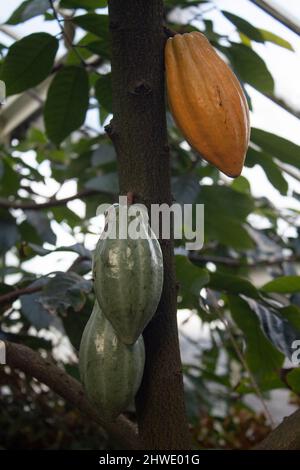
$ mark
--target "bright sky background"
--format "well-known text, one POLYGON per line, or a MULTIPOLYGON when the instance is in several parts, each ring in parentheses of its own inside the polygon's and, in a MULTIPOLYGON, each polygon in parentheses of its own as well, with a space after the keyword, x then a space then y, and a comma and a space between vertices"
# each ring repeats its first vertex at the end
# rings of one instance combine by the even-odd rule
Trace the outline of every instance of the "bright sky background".
MULTIPOLYGON (((253 43, 255 50, 262 56, 274 77, 277 95, 285 100, 295 109, 300 110, 300 42, 299 37, 247 0, 216 0, 215 2, 220 9, 225 9, 243 17, 255 26, 267 29, 281 36, 293 45, 295 52, 291 52, 275 45, 268 43, 264 45, 253 43)), ((300 121, 250 87, 247 87, 252 100, 254 109, 251 118, 252 125, 278 134, 300 144, 300 121)), ((292 206, 300 210, 300 203, 289 197, 282 197, 277 190, 271 186, 259 166, 252 169, 244 169, 243 173, 250 181, 254 196, 260 196, 264 195, 270 198, 275 205, 282 207, 292 206)), ((39 17, 17 26, 11 27, 12 31, 20 37, 35 32, 43 30, 55 34, 59 32, 56 22, 45 22, 39 17)), ((206 12, 206 19, 213 19, 217 31, 230 35, 231 39, 238 40, 234 26, 221 15, 215 8, 214 10, 206 12)), ((300 19, 300 0, 272 0, 272 4, 279 6, 294 19, 300 19)), ((1 2, 0 9, 0 23, 4 22, 21 2, 20 0, 11 0, 7 2, 1 2)), ((58 235, 58 244, 65 245, 74 243, 74 239, 61 227, 56 224, 55 229, 58 235)), ((72 182, 65 185, 59 193, 59 198, 76 192, 76 186, 72 182)), ((35 263, 38 272, 47 273, 49 269, 48 263, 42 263, 38 257, 35 263)), ((82 214, 85 206, 78 200, 68 204, 73 210, 82 214)), ((52 179, 46 188, 39 187, 40 194, 49 194, 49 187, 54 192, 56 188, 52 179)), ((98 122, 97 113, 93 112, 89 116, 92 126, 97 128, 98 122)), ((63 255, 52 254, 53 258, 59 256, 63 264, 68 260, 73 259, 73 255, 63 255)), ((300 192, 299 183, 288 177, 291 189, 295 189, 300 192)), ((86 240, 89 248, 94 248, 96 238, 92 236, 86 240)), ((0 32, 0 41, 10 45, 10 40, 0 32)), ((64 269, 59 264, 56 269, 64 269)), ((77 241, 82 241, 79 234, 77 241)), ((45 171, 47 174, 47 168, 45 164, 45 171)), ((282 230, 286 230, 283 225, 282 230)))

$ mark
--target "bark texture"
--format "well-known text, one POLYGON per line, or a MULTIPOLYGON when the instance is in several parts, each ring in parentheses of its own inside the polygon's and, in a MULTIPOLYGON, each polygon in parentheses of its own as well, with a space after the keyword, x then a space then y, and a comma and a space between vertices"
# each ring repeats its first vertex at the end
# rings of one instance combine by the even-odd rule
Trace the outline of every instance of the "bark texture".
MULTIPOLYGON (((171 203, 169 148, 167 142, 164 90, 164 63, 163 2, 159 0, 110 0, 109 5, 110 26, 112 41, 112 61, 113 121, 107 130, 115 145, 118 157, 118 166, 121 195, 132 191, 136 202, 142 202, 149 207, 151 203, 171 203)), ((146 351, 146 364, 143 382, 137 398, 137 406, 139 429, 143 449, 189 449, 189 435, 185 412, 181 366, 176 317, 176 287, 173 254, 173 242, 164 240, 161 244, 164 258, 165 277, 163 293, 156 315, 144 332, 146 351)))
POLYGON ((292 414, 284 419, 280 425, 276 428, 258 445, 253 450, 300 450, 300 410, 297 410, 292 414))

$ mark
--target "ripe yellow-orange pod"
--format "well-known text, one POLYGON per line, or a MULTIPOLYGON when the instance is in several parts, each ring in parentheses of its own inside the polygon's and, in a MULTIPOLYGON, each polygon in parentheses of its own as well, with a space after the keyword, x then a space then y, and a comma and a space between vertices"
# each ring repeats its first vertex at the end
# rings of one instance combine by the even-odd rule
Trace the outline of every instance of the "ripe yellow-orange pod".
POLYGON ((249 111, 246 99, 238 79, 224 61, 220 58, 204 35, 199 32, 192 32, 181 35, 179 34, 167 40, 165 51, 166 78, 169 103, 174 119, 188 143, 205 159, 231 178, 241 174, 249 141, 250 132, 249 111))

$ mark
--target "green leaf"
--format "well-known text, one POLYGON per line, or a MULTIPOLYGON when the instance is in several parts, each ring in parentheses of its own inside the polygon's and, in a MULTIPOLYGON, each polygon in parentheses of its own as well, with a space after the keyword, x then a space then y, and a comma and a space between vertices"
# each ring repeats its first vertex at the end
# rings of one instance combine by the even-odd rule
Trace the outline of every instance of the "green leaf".
POLYGON ((103 39, 100 40, 94 41, 93 41, 87 44, 86 43, 86 48, 90 51, 96 54, 105 59, 109 60, 111 55, 110 50, 110 42, 103 39))
POLYGON ((227 11, 222 10, 223 15, 242 33, 246 35, 249 38, 257 42, 261 42, 262 43, 264 42, 264 38, 260 30, 255 27, 247 21, 244 19, 238 16, 227 11))
POLYGON ((247 231, 239 221, 232 217, 216 212, 212 212, 205 207, 205 213, 204 217, 205 223, 205 233, 208 240, 218 240, 222 244, 232 247, 238 250, 246 250, 253 249, 255 245, 252 239, 247 231))
POLYGON ((49 0, 26 0, 17 8, 6 22, 6 24, 15 25, 26 21, 34 17, 44 14, 50 7, 49 0))
POLYGON ((88 189, 99 190, 97 191, 102 192, 110 194, 117 194, 119 190, 118 176, 117 173, 105 173, 107 174, 100 175, 93 178, 86 182, 85 187, 88 189))
POLYGON ((12 159, 7 157, 2 157, 0 161, 2 168, 0 178, 1 183, 0 187, 2 196, 8 196, 15 195, 19 189, 20 179, 20 175, 15 171, 12 159))
POLYGON ((99 145, 96 150, 92 153, 91 161, 93 167, 98 167, 112 162, 116 160, 116 155, 115 150, 113 146, 108 144, 99 144, 99 145))
POLYGON ((254 247, 253 242, 247 231, 243 226, 242 223, 254 207, 253 200, 249 195, 238 192, 227 186, 215 185, 213 186, 201 186, 200 193, 197 202, 204 204, 205 228, 205 232, 208 239, 215 239, 226 245, 231 246, 237 249, 246 250, 254 247))
POLYGON ((199 308, 199 300, 200 290, 208 283, 209 279, 209 274, 207 270, 202 268, 198 267, 189 260, 186 256, 180 255, 176 255, 175 259, 176 267, 176 276, 180 286, 179 294, 182 298, 180 306, 182 307, 199 308))
POLYGON ((84 123, 89 101, 89 86, 88 75, 85 69, 79 66, 66 66, 57 73, 50 86, 45 106, 44 115, 46 129, 48 136, 55 144, 59 144, 73 131, 77 129, 84 123))
POLYGON ((56 38, 46 33, 34 33, 16 42, 10 47, 1 69, 1 78, 6 84, 7 95, 19 93, 35 86, 47 78, 52 68, 59 44, 56 38))
POLYGON ((108 113, 112 113, 112 91, 111 78, 111 74, 109 73, 110 74, 103 75, 96 81, 95 86, 95 95, 100 105, 100 107, 103 107, 107 112, 108 113))
POLYGON ((222 50, 223 53, 227 55, 234 69, 241 80, 249 84, 261 92, 272 93, 274 89, 274 80, 265 63, 261 57, 253 50, 243 44, 231 43, 231 48, 217 46, 222 50))
POLYGON ((97 36, 91 33, 86 33, 78 42, 74 42, 75 47, 70 49, 68 53, 66 58, 65 65, 81 65, 81 59, 86 60, 92 56, 92 51, 89 50, 88 45, 88 44, 97 40, 98 40, 97 36), (77 49, 77 52, 80 51, 80 58, 77 54, 75 49, 77 49))
POLYGON ((42 241, 55 245, 56 241, 56 236, 51 227, 50 221, 44 213, 36 211, 31 210, 27 210, 25 213, 27 218, 27 222, 33 227, 38 235, 42 241))
POLYGON ((249 147, 247 154, 246 161, 246 165, 252 167, 256 164, 260 165, 264 171, 267 177, 270 182, 282 195, 286 195, 288 190, 288 184, 283 175, 282 176, 282 172, 274 162, 271 156, 265 152, 260 152, 249 147))
POLYGON ((19 239, 19 234, 15 219, 11 216, 9 212, 4 210, 0 210, 0 255, 2 255, 8 251, 12 247, 16 244, 19 239))
MULTIPOLYGON (((23 314, 30 323, 38 330, 45 328, 49 328, 51 325, 58 326, 57 318, 49 313, 42 305, 40 301, 42 294, 42 290, 39 292, 37 292, 20 296, 21 305, 21 309, 23 314)), ((32 283, 29 287, 41 287, 41 290, 47 283, 49 279, 42 278, 32 283)))
POLYGON ((247 195, 251 195, 251 187, 249 182, 244 176, 240 176, 236 178, 235 178, 232 183, 230 187, 236 191, 243 193, 247 195))
POLYGON ((60 5, 61 7, 66 8, 80 8, 88 10, 92 9, 103 8, 107 6, 107 0, 61 0, 60 5))
POLYGON ((86 295, 92 290, 92 282, 85 279, 73 272, 66 273, 57 273, 55 277, 51 278, 44 288, 43 290, 43 294, 40 299, 42 306, 53 315, 56 314, 63 314, 68 308, 72 307, 77 312, 83 308, 86 300, 86 295))
POLYGON ((223 274, 219 272, 210 273, 210 280, 208 285, 211 289, 219 291, 224 291, 230 294, 243 294, 249 297, 254 298, 259 298, 260 295, 258 290, 249 281, 238 276, 227 274, 229 273, 223 274))
POLYGON ((245 357, 247 364, 251 371, 258 381, 260 385, 265 385, 269 382, 274 380, 277 375, 277 371, 281 368, 284 358, 283 354, 278 351, 266 337, 261 330, 260 322, 256 315, 245 301, 237 297, 229 296, 229 306, 232 317, 235 323, 244 334, 246 341, 246 352, 245 357))
POLYGON ((240 220, 244 220, 254 208, 254 204, 252 198, 248 195, 235 191, 232 187, 217 185, 211 186, 202 186, 200 189, 200 194, 198 200, 198 202, 205 204, 205 212, 213 213, 217 219, 220 215, 225 215, 232 218, 240 220))
POLYGON ((199 179, 192 173, 187 173, 173 178, 172 185, 172 191, 174 198, 178 203, 183 204, 190 204, 194 203, 200 191, 199 179))
POLYGON ((73 228, 76 226, 81 226, 82 222, 82 220, 77 214, 67 207, 65 206, 59 206, 51 208, 51 212, 52 212, 55 218, 55 221, 59 223, 64 222, 66 222, 69 226, 73 228))
POLYGON ((278 312, 279 310, 281 316, 287 319, 289 323, 293 326, 293 328, 299 331, 300 333, 300 308, 295 305, 289 305, 289 306, 278 309, 278 312))
POLYGON ((282 47, 292 51, 294 51, 293 47, 292 46, 289 42, 277 35, 269 31, 263 29, 259 29, 259 30, 265 41, 274 43, 275 44, 282 47))
POLYGON ((300 169, 300 146, 284 138, 258 128, 252 128, 251 133, 251 139, 254 143, 260 147, 268 153, 277 158, 283 162, 294 166, 300 169))
POLYGON ((106 38, 108 34, 108 27, 109 21, 107 15, 101 15, 94 13, 89 13, 84 15, 74 17, 72 20, 75 24, 79 26, 83 29, 92 33, 99 37, 106 38))
POLYGON ((84 308, 84 311, 77 312, 72 310, 71 311, 67 311, 65 315, 63 315, 62 319, 65 330, 68 337, 70 341, 74 348, 78 351, 80 346, 81 339, 83 331, 88 320, 93 307, 89 305, 91 311, 85 311, 88 309, 84 308))
POLYGON ((286 378, 287 382, 294 392, 295 393, 299 395, 300 393, 300 369, 299 367, 292 370, 292 371, 287 374, 286 378))
POLYGON ((281 276, 283 277, 278 277, 264 285, 261 289, 265 292, 270 292, 286 294, 290 294, 300 292, 300 276, 281 276))

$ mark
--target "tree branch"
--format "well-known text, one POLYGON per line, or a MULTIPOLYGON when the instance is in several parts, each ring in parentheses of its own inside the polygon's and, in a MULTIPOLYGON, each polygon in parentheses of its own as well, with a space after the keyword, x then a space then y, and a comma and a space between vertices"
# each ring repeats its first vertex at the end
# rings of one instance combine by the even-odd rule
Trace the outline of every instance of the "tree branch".
POLYGON ((47 385, 55 392, 78 409, 84 414, 102 427, 125 449, 135 449, 139 448, 136 426, 125 417, 121 415, 114 423, 105 423, 98 414, 97 410, 90 404, 80 383, 50 361, 44 359, 36 352, 25 346, 5 341, 6 351, 6 364, 11 367, 17 369, 47 385))
POLYGON ((103 193, 103 191, 99 191, 92 189, 87 189, 79 192, 75 195, 60 199, 50 199, 43 203, 27 202, 15 201, 11 201, 4 199, 0 198, 0 208, 9 209, 35 210, 41 210, 47 208, 58 206, 62 206, 71 201, 76 199, 80 199, 92 196, 98 194, 103 193))
POLYGON ((254 262, 248 263, 233 258, 220 256, 210 255, 203 255, 195 253, 189 252, 188 257, 193 263, 198 264, 204 264, 210 262, 217 264, 221 264, 226 266, 235 267, 240 267, 253 268, 261 266, 275 266, 283 263, 290 262, 295 262, 300 261, 300 255, 293 255, 289 257, 283 257, 264 259, 258 260, 254 262))
POLYGON ((31 287, 27 287, 19 289, 17 289, 7 293, 0 296, 0 305, 10 303, 15 300, 22 295, 31 294, 39 291, 42 290, 43 286, 35 286, 31 287))
POLYGON ((49 0, 50 5, 55 19, 58 24, 58 25, 65 40, 66 45, 70 47, 74 52, 77 56, 82 65, 85 66, 86 64, 83 58, 77 49, 75 45, 74 46, 72 40, 69 36, 62 25, 55 7, 54 4, 54 0, 49 0))
POLYGON ((300 409, 284 419, 283 422, 275 429, 259 444, 253 450, 300 450, 300 409))

